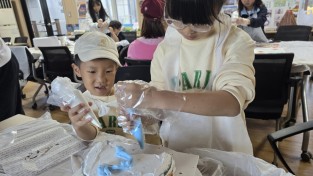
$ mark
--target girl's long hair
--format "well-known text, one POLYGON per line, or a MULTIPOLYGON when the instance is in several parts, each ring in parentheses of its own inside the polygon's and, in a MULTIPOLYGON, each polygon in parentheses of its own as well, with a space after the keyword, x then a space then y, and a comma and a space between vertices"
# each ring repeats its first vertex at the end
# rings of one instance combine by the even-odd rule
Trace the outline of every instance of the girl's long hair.
POLYGON ((89 0, 88 3, 88 7, 89 13, 93 21, 93 22, 97 22, 96 12, 94 11, 93 6, 96 4, 101 6, 99 13, 99 18, 101 18, 104 22, 108 17, 109 19, 109 17, 104 8, 102 4, 101 0, 89 0))
POLYGON ((164 26, 162 22, 162 19, 152 19, 144 17, 142 25, 141 34, 142 37, 149 38, 153 38, 164 37, 165 35, 165 30, 164 26))
MULTIPOLYGON (((263 2, 261 1, 263 0, 255 0, 254 5, 255 9, 256 8, 264 6, 263 2)), ((241 0, 239 0, 238 3, 238 7, 239 13, 243 10, 244 6, 241 0)))

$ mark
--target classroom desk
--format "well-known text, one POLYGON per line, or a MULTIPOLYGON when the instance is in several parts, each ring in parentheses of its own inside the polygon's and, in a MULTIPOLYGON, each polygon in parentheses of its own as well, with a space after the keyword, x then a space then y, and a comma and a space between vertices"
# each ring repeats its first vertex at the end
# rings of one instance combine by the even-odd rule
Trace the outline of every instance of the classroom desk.
MULTIPOLYGON (((20 132, 19 129, 23 130, 26 129, 28 130, 37 128, 35 131, 31 130, 31 134, 36 133, 33 135, 29 136, 18 139, 15 139, 13 144, 6 144, 3 146, 11 145, 11 148, 16 143, 21 142, 17 145, 20 146, 22 140, 25 145, 25 148, 29 148, 29 142, 24 142, 27 141, 34 140, 33 136, 40 137, 37 139, 36 137, 36 144, 32 144, 33 149, 27 149, 26 151, 31 150, 38 151, 45 146, 49 146, 53 143, 57 142, 61 147, 60 151, 62 152, 66 150, 63 143, 59 141, 48 141, 44 140, 40 134, 50 130, 51 128, 58 127, 59 129, 59 125, 55 122, 51 122, 51 120, 43 119, 38 120, 34 118, 23 115, 16 115, 5 120, 0 122, 0 139, 8 140, 1 137, 1 132, 6 133, 9 131, 1 131, 6 129, 9 130, 17 131, 16 134, 23 133, 25 136, 25 132, 20 132), (49 128, 38 128, 38 126, 42 126, 42 124, 46 124, 49 123, 49 128), (24 125, 22 124, 27 124, 27 126, 20 127, 19 125, 24 125), (51 126, 50 123, 55 124, 51 126), (41 141, 47 141, 42 143, 41 141), (35 123, 40 121, 40 123, 35 123), (38 134, 36 132, 39 130, 38 134)), ((197 155, 189 154, 178 152, 165 148, 158 146, 146 144, 144 150, 139 149, 139 152, 154 154, 160 154, 165 151, 173 156, 175 163, 176 171, 175 176, 193 176, 196 172, 196 166, 198 162, 199 157, 197 155)), ((79 173, 82 172, 79 168, 80 168, 82 156, 82 152, 87 151, 93 146, 84 147, 83 149, 76 152, 81 152, 80 154, 71 157, 65 158, 65 160, 50 168, 44 171, 43 171, 38 175, 42 176, 46 176, 57 175, 67 176, 75 174, 76 175, 83 176, 84 175, 79 173)), ((120 142, 120 140, 130 140, 123 137, 102 133, 100 133, 95 140, 97 142, 106 142, 106 140, 113 142, 115 141, 120 142)), ((35 165, 39 167, 40 165, 36 159, 46 161, 46 160, 42 159, 47 155, 51 156, 50 150, 46 150, 49 152, 42 155, 30 162, 35 165)), ((60 129, 57 131, 53 130, 55 135, 60 136, 60 131, 68 136, 68 132, 62 132, 64 131, 68 131, 69 124, 63 124, 68 128, 60 129)), ((19 159, 19 162, 23 162, 23 166, 29 164, 25 161, 19 159)), ((0 165, 1 167, 1 162, 4 158, 1 157, 0 160, 0 165)), ((135 145, 136 141, 132 141, 133 145, 135 145)), ((17 155, 23 159, 23 155, 17 155)), ((74 140, 83 143, 77 139, 74 140)), ((73 145, 68 146, 73 148, 73 145)), ((5 150, 9 149, 7 146, 5 150)), ((0 150, 0 156, 1 156, 1 151, 0 150)), ((21 153, 22 152, 20 151, 16 151, 21 153)), ((71 144, 73 142, 68 142, 71 144)))
MULTIPOLYGON (((218 162, 220 167, 224 167, 217 170, 221 171, 222 170, 230 175, 244 175, 248 173, 252 173, 251 175, 258 173, 258 175, 269 173, 273 173, 273 176, 289 176, 292 174, 284 172, 284 170, 253 156, 245 154, 234 152, 228 152, 211 149, 202 148, 200 149, 191 149, 187 150, 188 153, 175 152, 175 151, 158 146, 146 144, 144 150, 148 153, 160 153, 165 151, 173 155, 175 161, 176 169, 174 176, 202 176, 196 168, 198 161, 198 156, 204 157, 206 163, 212 163, 207 165, 207 168, 203 170, 209 170, 216 169, 217 165, 212 165, 214 159, 214 163, 218 162), (223 166, 221 164, 222 162, 223 166)), ((76 174, 82 170, 76 167, 80 165, 81 160, 75 160, 75 156, 70 157, 72 158, 67 158, 65 161, 61 162, 57 165, 39 174, 41 176, 47 176, 56 175, 69 176, 75 174, 75 176, 83 176, 83 174, 76 174), (72 170, 77 171, 74 174, 72 170)), ((12 128, 25 123, 33 121, 31 125, 36 123, 37 119, 30 117, 22 115, 17 115, 5 120, 0 122, 0 126, 2 130, 10 127, 12 128)), ((95 141, 99 142, 108 140, 113 142, 115 138, 115 140, 119 142, 125 138, 121 137, 118 137, 114 135, 109 135, 101 132, 95 141)), ((49 155, 47 152, 45 155, 49 155)), ((44 122, 45 124, 49 122, 44 122)), ((0 131, 0 133, 4 131, 0 131)))
POLYGON ((30 121, 36 120, 36 119, 31 117, 20 114, 18 114, 16 115, 11 117, 5 120, 1 121, 0 122, 0 132, 5 129, 10 127, 18 125, 23 124, 30 121))
POLYGON ((260 43, 256 44, 256 48, 254 50, 255 54, 277 53, 294 53, 293 65, 292 70, 293 73, 298 73, 310 69, 311 73, 313 72, 313 41, 287 41, 289 42, 269 43, 260 43))

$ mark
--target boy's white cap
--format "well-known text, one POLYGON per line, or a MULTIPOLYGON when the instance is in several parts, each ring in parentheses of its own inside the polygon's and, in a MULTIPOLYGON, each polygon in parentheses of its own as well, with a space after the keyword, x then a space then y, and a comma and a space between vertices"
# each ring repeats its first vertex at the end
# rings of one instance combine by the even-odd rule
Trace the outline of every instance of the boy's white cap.
POLYGON ((94 59, 101 58, 105 58, 110 59, 117 63, 119 66, 123 66, 120 63, 118 58, 119 56, 117 49, 117 47, 113 39, 105 34, 100 32, 88 32, 84 34, 75 42, 74 53, 78 55, 81 61, 85 62, 90 61, 94 59))

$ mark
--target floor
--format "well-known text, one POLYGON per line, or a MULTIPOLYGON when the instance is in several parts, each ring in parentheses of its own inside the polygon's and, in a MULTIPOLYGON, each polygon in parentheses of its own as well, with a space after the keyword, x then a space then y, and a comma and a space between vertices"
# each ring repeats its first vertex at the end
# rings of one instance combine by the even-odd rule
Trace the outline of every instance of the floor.
MULTIPOLYGON (((267 134, 274 132, 275 128, 275 121, 270 121, 251 119, 247 119, 247 124, 248 130, 254 149, 254 155, 268 162, 272 162, 273 156, 273 152, 266 138, 267 134)), ((302 138, 302 134, 283 140, 280 144, 280 148, 287 162, 296 174, 300 176, 311 176, 313 172, 313 167, 312 163, 302 162, 300 156, 301 152, 302 138)), ((44 112, 49 111, 49 109, 46 104, 46 96, 42 90, 37 97, 37 101, 38 107, 36 111, 31 108, 32 104, 31 97, 36 90, 38 86, 36 83, 28 82, 25 87, 23 91, 26 95, 26 97, 23 101, 23 104, 26 115, 34 117, 40 117, 44 112)), ((310 81, 306 88, 307 92, 307 99, 309 107, 309 118, 312 119, 313 117, 313 81, 310 81)), ((53 119, 63 123, 68 123, 69 121, 66 113, 62 112, 57 108, 50 111, 52 115, 53 119)), ((310 137, 309 151, 313 152, 313 134, 310 137)), ((303 112, 299 111, 297 119, 297 123, 302 123, 302 113, 303 112)), ((277 167, 284 167, 280 162, 277 167)))

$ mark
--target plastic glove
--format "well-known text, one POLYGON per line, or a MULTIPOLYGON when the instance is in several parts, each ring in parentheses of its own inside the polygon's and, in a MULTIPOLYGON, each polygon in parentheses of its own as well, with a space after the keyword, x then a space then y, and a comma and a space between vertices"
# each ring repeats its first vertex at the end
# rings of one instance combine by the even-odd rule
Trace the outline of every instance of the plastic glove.
POLYGON ((162 110, 158 110, 154 109, 155 110, 141 109, 128 109, 130 110, 126 110, 126 112, 121 112, 118 114, 124 114, 117 117, 118 123, 118 125, 122 127, 124 132, 128 133, 135 128, 135 124, 134 121, 139 118, 141 118, 141 121, 144 129, 144 133, 149 134, 157 134, 158 132, 159 126, 159 122, 165 118, 164 113, 162 110))
POLYGON ((139 80, 135 80, 137 81, 120 81, 114 85, 115 91, 115 95, 117 99, 118 105, 124 110, 128 108, 142 108, 151 107, 151 103, 153 103, 153 101, 148 101, 153 99, 153 92, 156 91, 156 88, 151 86, 146 82, 139 80))
POLYGON ((237 18, 236 23, 237 25, 248 26, 250 23, 250 19, 242 18, 238 17, 240 18, 237 18))

